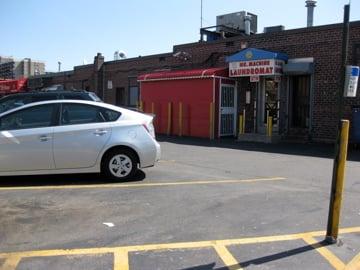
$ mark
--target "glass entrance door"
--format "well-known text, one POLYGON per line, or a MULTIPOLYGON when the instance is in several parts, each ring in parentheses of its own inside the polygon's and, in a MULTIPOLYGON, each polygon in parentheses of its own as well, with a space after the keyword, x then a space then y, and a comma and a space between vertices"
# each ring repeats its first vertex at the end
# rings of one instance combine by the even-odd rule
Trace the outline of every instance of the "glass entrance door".
POLYGON ((273 120, 273 126, 277 125, 278 123, 279 102, 278 96, 278 92, 279 84, 272 79, 266 77, 265 82, 265 90, 264 88, 265 94, 265 103, 264 118, 263 120, 264 124, 267 124, 267 116, 271 116, 273 120))
POLYGON ((267 77, 261 79, 259 95, 258 126, 258 132, 264 134, 266 133, 266 129, 268 116, 272 116, 273 130, 277 130, 278 126, 279 116, 279 82, 275 81, 274 77, 267 77))

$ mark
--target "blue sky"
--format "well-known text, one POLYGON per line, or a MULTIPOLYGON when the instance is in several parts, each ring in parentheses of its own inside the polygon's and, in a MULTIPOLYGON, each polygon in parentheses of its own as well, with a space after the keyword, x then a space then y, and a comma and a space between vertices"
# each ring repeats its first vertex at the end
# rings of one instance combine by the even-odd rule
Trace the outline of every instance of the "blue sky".
MULTIPOLYGON (((57 61, 62 61, 62 70, 68 70, 84 62, 91 63, 97 52, 102 52, 108 62, 113 59, 114 51, 119 50, 124 51, 128 57, 161 53, 172 51, 173 45, 198 41, 200 24, 200 0, 102 0, 0 0, 0 18, 1 32, 0 55, 21 58, 29 57, 35 59, 45 61, 47 71, 57 71, 57 61)), ((244 10, 258 15, 258 32, 262 32, 265 26, 284 25, 286 29, 300 28, 306 26, 306 9, 304 0, 253 0, 249 1, 241 0, 203 0, 203 26, 214 26, 218 15, 244 10)), ((318 0, 314 18, 314 25, 320 25, 343 22, 343 7, 350 0, 318 0)), ((360 20, 360 0, 352 0, 351 5, 351 20, 360 20)))

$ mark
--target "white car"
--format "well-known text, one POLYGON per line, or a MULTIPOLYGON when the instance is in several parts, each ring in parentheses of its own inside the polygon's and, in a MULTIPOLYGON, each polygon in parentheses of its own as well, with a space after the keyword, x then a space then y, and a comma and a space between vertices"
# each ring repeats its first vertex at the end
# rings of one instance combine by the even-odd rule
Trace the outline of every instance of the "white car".
POLYGON ((160 146, 156 140, 153 124, 153 116, 148 115, 108 104, 90 101, 70 100, 56 100, 32 103, 0 114, 0 176, 46 174, 83 173, 93 173, 100 172, 115 180, 122 180, 130 178, 136 173, 137 169, 153 166, 160 157, 160 146))

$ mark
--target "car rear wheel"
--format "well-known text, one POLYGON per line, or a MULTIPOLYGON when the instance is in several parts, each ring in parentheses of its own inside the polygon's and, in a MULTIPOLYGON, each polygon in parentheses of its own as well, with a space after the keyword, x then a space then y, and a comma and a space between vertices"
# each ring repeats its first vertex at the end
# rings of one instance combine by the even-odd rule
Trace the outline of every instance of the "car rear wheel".
POLYGON ((135 175, 137 168, 137 160, 136 156, 132 151, 125 149, 121 149, 117 150, 113 150, 107 154, 103 161, 102 168, 102 172, 108 177, 114 180, 121 181, 127 180, 135 175))

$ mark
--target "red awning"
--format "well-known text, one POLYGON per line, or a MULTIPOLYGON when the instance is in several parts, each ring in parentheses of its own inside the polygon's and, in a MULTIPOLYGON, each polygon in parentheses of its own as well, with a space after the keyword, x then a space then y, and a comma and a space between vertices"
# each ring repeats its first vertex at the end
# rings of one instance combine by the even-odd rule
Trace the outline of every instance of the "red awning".
POLYGON ((209 68, 205 69, 186 70, 176 71, 168 71, 153 73, 145 74, 141 75, 138 77, 138 81, 148 81, 167 80, 184 79, 188 79, 199 78, 199 79, 212 77, 216 76, 223 77, 228 77, 229 71, 228 73, 228 68, 209 68))

